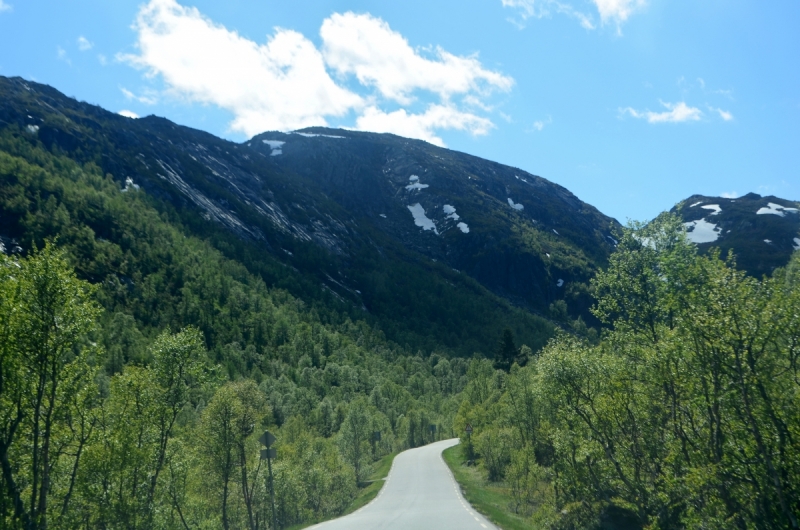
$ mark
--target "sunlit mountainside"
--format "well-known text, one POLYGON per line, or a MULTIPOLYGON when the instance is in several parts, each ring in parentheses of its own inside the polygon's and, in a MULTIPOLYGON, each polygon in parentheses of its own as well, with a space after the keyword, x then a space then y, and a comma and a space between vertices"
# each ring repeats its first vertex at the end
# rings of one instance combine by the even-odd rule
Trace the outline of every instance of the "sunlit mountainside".
MULTIPOLYGON (((0 114, 6 133, 82 164, 93 163, 116 182, 120 190, 135 190, 148 196, 147 201, 192 233, 210 239, 218 249, 265 279, 309 299, 331 298, 381 325, 391 339, 430 351, 443 346, 464 355, 489 350, 502 328, 509 324, 524 342, 540 347, 553 327, 547 321, 551 304, 564 299, 570 318, 592 322, 588 281, 613 249, 618 223, 584 203, 567 190, 544 179, 513 168, 421 142, 390 135, 314 129, 290 133, 265 133, 239 145, 154 117, 131 119, 67 98, 51 88, 17 79, 2 79, 3 102, 0 114)), ((31 241, 18 213, 9 215, 2 237, 31 241)), ((99 237, 112 241, 105 225, 86 225, 99 237)))

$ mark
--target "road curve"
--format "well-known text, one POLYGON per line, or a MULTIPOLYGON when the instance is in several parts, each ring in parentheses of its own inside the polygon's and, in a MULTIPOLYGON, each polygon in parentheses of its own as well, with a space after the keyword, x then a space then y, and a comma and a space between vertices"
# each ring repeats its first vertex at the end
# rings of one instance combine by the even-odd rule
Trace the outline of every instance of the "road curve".
POLYGON ((347 516, 309 527, 316 530, 409 530, 472 530, 497 529, 490 522, 472 508, 463 497, 457 484, 441 455, 442 451, 457 444, 459 439, 450 439, 402 452, 395 458, 389 475, 379 495, 369 504, 347 516))

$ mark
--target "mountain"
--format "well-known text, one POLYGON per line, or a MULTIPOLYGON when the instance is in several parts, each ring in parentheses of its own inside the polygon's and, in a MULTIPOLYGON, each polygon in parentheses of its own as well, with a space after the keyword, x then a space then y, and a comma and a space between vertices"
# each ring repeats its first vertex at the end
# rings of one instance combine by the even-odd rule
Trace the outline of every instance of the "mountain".
MULTIPOLYGON (((558 185, 515 168, 394 135, 312 128, 292 133, 268 132, 240 144, 152 116, 133 120, 65 96, 53 88, 16 78, 0 78, 0 132, 6 136, 3 148, 19 156, 34 148, 94 169, 116 182, 120 191, 142 193, 163 218, 189 236, 201 238, 272 286, 282 288, 308 302, 333 307, 355 319, 365 319, 397 343, 430 352, 442 348, 464 355, 492 350, 504 326, 512 328, 519 342, 538 348, 552 334, 552 304, 564 299, 568 313, 556 312, 561 319, 581 317, 591 323, 588 280, 608 259, 619 224, 558 185)), ((33 213, 8 206, 0 214, 0 234, 7 246, 41 244, 23 220, 33 213)), ((102 222, 86 216, 76 203, 68 212, 100 241, 119 237, 102 222)), ((117 271, 80 271, 88 279, 98 284, 123 276, 117 271)))
POLYGON ((770 274, 777 268, 787 265, 793 251, 800 249, 800 203, 771 196, 763 197, 753 192, 735 199, 694 195, 675 206, 672 210, 682 218, 687 226, 689 238, 704 252, 714 248, 719 249, 724 258, 731 249, 736 257, 738 267, 757 277, 770 274))
POLYGON ((428 144, 391 135, 313 128, 291 133, 268 132, 255 137, 245 145, 264 154, 278 167, 314 181, 321 191, 359 221, 360 226, 393 242, 469 275, 494 292, 526 307, 542 311, 553 301, 563 297, 570 284, 588 281, 588 274, 602 265, 613 248, 613 233, 620 225, 560 186, 518 169, 428 144))

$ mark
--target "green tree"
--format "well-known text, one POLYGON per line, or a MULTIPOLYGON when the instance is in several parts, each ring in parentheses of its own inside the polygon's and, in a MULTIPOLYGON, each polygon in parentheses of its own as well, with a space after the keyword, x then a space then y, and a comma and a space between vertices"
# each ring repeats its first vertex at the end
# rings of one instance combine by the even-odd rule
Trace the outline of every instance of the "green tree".
POLYGON ((770 278, 754 279, 737 270, 733 258, 722 260, 714 252, 701 256, 686 236, 680 219, 666 213, 647 225, 633 224, 624 234, 607 270, 598 273, 592 285, 598 297, 595 315, 608 327, 599 345, 565 333, 558 336, 524 368, 515 368, 499 385, 474 362, 456 423, 472 422, 482 465, 493 479, 505 474, 519 507, 544 499, 550 506, 538 508, 533 518, 560 528, 598 526, 603 518, 621 527, 744 529, 797 528, 800 511, 800 464, 795 456, 800 453, 800 380, 798 369, 800 354, 800 254, 770 278), (514 438, 510 459, 505 461, 495 442, 511 427, 514 438))
POLYGON ((199 436, 203 441, 200 449, 203 454, 207 470, 221 490, 220 505, 223 529, 227 530, 231 527, 228 509, 231 481, 233 480, 237 461, 236 448, 236 427, 237 419, 241 414, 241 406, 231 386, 222 386, 215 394, 203 412, 199 432, 199 436))
POLYGON ((495 359, 494 364, 495 368, 508 372, 510 371, 512 365, 518 356, 519 352, 514 342, 514 338, 511 329, 505 328, 502 333, 502 335, 495 352, 495 359))
POLYGON ((95 440, 87 450, 87 464, 82 472, 81 491, 90 511, 89 520, 96 525, 109 524, 129 528, 152 528, 156 523, 159 505, 158 488, 162 472, 170 466, 169 444, 175 435, 176 422, 180 413, 190 402, 192 391, 203 382, 204 374, 204 348, 198 330, 189 328, 175 334, 164 332, 155 339, 149 352, 154 364, 148 368, 129 366, 111 378, 110 392, 100 411, 95 440))
POLYGON ((368 462, 368 456, 370 452, 370 416, 366 400, 360 399, 351 403, 347 414, 341 426, 338 439, 340 450, 346 462, 353 467, 357 483, 361 483, 365 477, 366 466, 368 462))
POLYGON ((175 334, 164 331, 156 340, 151 348, 154 361, 152 369, 158 392, 155 414, 151 420, 156 424, 158 441, 153 472, 150 476, 150 484, 148 494, 148 503, 152 504, 160 474, 165 467, 168 443, 173 434, 176 420, 183 409, 190 401, 191 391, 202 383, 205 373, 205 349, 199 329, 188 327, 175 334))
MULTIPOLYGON (((81 347, 85 337, 92 329, 100 309, 91 300, 92 288, 75 276, 63 253, 48 242, 42 250, 34 250, 28 258, 19 260, 0 257, 0 292, 2 296, 0 322, 3 344, 0 348, 0 420, 2 427, 0 435, 0 461, 4 494, 9 499, 14 518, 26 528, 47 528, 50 498, 57 478, 59 460, 73 441, 69 423, 73 420, 74 401, 63 393, 65 384, 75 390, 91 383, 93 376, 81 347)), ((73 457, 77 468, 82 451, 73 457)))
POLYGON ((236 483, 246 514, 246 527, 255 530, 264 519, 257 505, 258 493, 263 491, 261 480, 261 462, 258 451, 257 428, 265 425, 270 414, 263 394, 251 379, 234 383, 228 383, 217 390, 203 413, 199 428, 199 437, 203 442, 200 448, 207 469, 219 488, 222 524, 226 530, 231 527, 230 503, 231 485, 236 483))

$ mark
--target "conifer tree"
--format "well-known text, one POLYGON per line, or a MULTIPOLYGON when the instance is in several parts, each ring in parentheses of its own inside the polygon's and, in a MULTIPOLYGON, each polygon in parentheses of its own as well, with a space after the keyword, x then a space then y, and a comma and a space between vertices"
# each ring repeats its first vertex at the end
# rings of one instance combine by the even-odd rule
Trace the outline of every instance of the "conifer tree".
POLYGON ((513 333, 509 328, 505 328, 495 353, 495 360, 494 365, 496 369, 500 369, 509 372, 511 367, 519 353, 514 343, 513 333))

